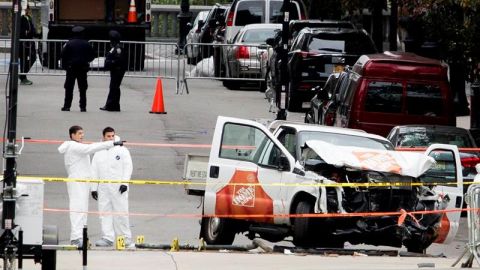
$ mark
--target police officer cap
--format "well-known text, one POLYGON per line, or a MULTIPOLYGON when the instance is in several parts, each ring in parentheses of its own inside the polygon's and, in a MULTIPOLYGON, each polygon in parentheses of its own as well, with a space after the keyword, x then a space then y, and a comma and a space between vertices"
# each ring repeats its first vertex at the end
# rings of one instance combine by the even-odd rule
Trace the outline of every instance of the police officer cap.
POLYGON ((115 41, 120 41, 121 37, 120 33, 119 32, 115 30, 111 30, 110 32, 109 30, 109 36, 110 40, 115 41))
POLYGON ((72 32, 75 33, 79 33, 83 32, 85 28, 81 26, 76 26, 72 28, 72 32))

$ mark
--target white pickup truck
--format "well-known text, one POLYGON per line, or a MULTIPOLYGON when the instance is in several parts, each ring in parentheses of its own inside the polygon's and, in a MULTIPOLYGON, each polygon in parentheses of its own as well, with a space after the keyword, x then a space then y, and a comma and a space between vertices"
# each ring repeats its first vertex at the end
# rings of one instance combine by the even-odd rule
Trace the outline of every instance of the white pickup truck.
POLYGON ((186 187, 189 194, 203 196, 203 215, 200 235, 209 244, 232 244, 237 233, 246 233, 249 238, 259 237, 274 242, 292 237, 294 245, 308 247, 343 247, 345 242, 400 247, 404 245, 411 252, 423 252, 432 242, 447 243, 453 240, 459 226, 460 212, 439 212, 431 214, 398 215, 393 213, 461 208, 463 200, 463 181, 459 153, 456 146, 440 144, 431 145, 424 153, 404 152, 395 151, 390 142, 383 137, 355 130, 278 121, 272 123, 268 128, 255 121, 219 116, 217 121, 207 166, 205 157, 197 159, 191 155, 186 161, 185 179, 193 178, 198 182, 186 187), (340 217, 298 217, 298 214, 311 214, 315 213, 336 214, 360 213, 360 216, 340 217), (376 215, 361 215, 369 212, 376 215))

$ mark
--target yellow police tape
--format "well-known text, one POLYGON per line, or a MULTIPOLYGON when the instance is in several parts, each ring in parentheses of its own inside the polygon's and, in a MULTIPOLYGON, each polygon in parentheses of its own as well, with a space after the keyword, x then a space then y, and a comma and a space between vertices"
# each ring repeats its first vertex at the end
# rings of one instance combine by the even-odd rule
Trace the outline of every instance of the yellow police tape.
MULTIPOLYGON (((253 186, 264 186, 287 187, 298 187, 302 186, 315 187, 367 187, 365 188, 374 187, 398 187, 421 186, 434 186, 438 185, 449 186, 457 186, 458 182, 430 182, 426 183, 420 182, 388 182, 366 183, 324 183, 320 181, 316 183, 279 183, 281 182, 273 183, 229 183, 226 185, 235 186, 242 186, 246 185, 253 186)), ((97 179, 87 179, 71 178, 32 176, 19 176, 19 179, 30 180, 36 180, 41 179, 47 182, 72 182, 95 183, 102 183, 106 184, 119 183, 125 183, 137 185, 188 185, 205 186, 209 184, 205 182, 199 182, 167 180, 119 180, 97 179)), ((468 182, 463 182, 463 185, 480 184, 480 182, 470 181, 468 182)))

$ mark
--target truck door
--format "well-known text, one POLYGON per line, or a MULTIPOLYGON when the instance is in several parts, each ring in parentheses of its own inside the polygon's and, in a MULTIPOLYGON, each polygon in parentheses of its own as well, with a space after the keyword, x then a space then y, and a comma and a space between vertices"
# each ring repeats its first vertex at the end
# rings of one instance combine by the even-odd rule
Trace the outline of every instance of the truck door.
POLYGON ((270 215, 279 214, 284 214, 286 210, 282 203, 281 192, 281 186, 276 184, 281 183, 283 178, 293 170, 295 162, 293 157, 269 131, 266 127, 257 122, 241 119, 222 117, 218 117, 212 143, 204 202, 204 213, 208 215, 233 215, 232 217, 267 223, 272 223, 276 220, 270 215), (235 215, 258 215, 255 217, 240 217, 235 215))
MULTIPOLYGON (((436 160, 436 164, 421 177, 422 182, 429 183, 441 183, 435 186, 434 190, 449 197, 448 204, 446 208, 448 210, 461 208, 463 204, 463 183, 462 168, 459 154, 457 146, 441 144, 433 144, 427 149, 425 153, 436 160)), ((458 230, 461 212, 457 211, 443 214, 439 235, 435 241, 437 243, 448 243, 453 240, 458 230)))

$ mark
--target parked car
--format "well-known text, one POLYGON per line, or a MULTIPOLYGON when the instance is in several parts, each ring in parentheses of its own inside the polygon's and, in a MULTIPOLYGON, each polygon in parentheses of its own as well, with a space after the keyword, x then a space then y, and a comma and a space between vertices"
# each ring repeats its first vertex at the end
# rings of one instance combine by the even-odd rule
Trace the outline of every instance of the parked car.
POLYGON ((456 126, 456 120, 454 112, 453 97, 448 80, 446 65, 437 60, 421 57, 411 53, 399 52, 386 52, 381 54, 367 55, 360 57, 353 67, 348 82, 340 88, 337 100, 339 106, 336 111, 335 126, 362 129, 370 133, 386 136, 395 125, 426 124, 456 126))
POLYGON ((304 108, 308 108, 313 95, 310 89, 318 85, 324 85, 330 73, 343 71, 346 65, 353 65, 361 55, 366 54, 375 53, 376 49, 372 40, 365 30, 324 28, 319 29, 307 28, 303 28, 293 42, 290 50, 288 54, 288 73, 290 80, 287 95, 287 109, 291 111, 300 111, 304 108))
POLYGON ((430 146, 425 153, 411 153, 392 151, 390 142, 383 137, 354 130, 276 121, 268 128, 257 122, 238 118, 218 117, 208 163, 204 165, 206 178, 203 193, 203 215, 200 235, 209 244, 232 244, 237 233, 246 233, 251 239, 258 237, 275 242, 281 241, 291 236, 295 245, 305 247, 342 247, 346 241, 355 244, 362 243, 400 247, 404 245, 409 251, 422 252, 434 241, 446 243, 452 241, 458 229, 460 217, 459 212, 447 211, 445 219, 443 213, 406 215, 404 221, 399 223, 398 215, 358 216, 343 218, 292 217, 291 215, 305 215, 323 213, 379 213, 405 211, 454 209, 457 201, 462 202, 462 175, 456 146, 438 144, 430 146), (443 181, 455 181, 458 185, 442 185, 443 181), (387 185, 393 181, 403 183, 394 187, 387 185), (446 166, 434 167, 435 161, 446 166), (370 184, 375 187, 366 188, 364 184, 370 184), (342 187, 336 185, 342 183, 342 187))
MULTIPOLYGON (((237 34, 233 42, 233 46, 228 46, 226 52, 227 70, 228 78, 247 78, 262 79, 262 70, 265 69, 268 56, 266 40, 274 36, 275 32, 281 28, 281 24, 251 24, 246 26, 240 31, 237 34)), ((239 81, 231 80, 224 80, 223 83, 226 88, 232 88, 239 85, 239 81)))
MULTIPOLYGON (((281 9, 283 2, 282 0, 234 0, 228 13, 226 20, 226 32, 225 37, 227 43, 232 43, 235 36, 243 27, 249 24, 270 23, 281 23, 283 16, 281 9)), ((293 0, 291 3, 289 15, 291 20, 304 19, 306 18, 306 14, 304 6, 302 2, 298 0, 293 0)))
MULTIPOLYGON (((240 30, 245 26, 250 24, 273 23, 281 23, 283 20, 283 13, 281 9, 283 2, 282 0, 234 0, 227 14, 224 38, 225 44, 232 44, 235 37, 240 30)), ((292 0, 290 6, 289 12, 290 20, 301 19, 305 19, 306 13, 304 3, 300 0, 292 0)), ((220 67, 214 69, 219 70, 226 70, 227 68, 226 57, 223 62, 218 59, 214 59, 214 63, 220 63, 220 67)), ((227 47, 221 47, 222 49, 221 55, 226 56, 227 47)))
MULTIPOLYGON (((201 30, 210 11, 200 11, 192 24, 189 23, 190 30, 186 37, 186 42, 187 44, 196 43, 200 43, 200 38, 199 38, 201 30)), ((199 55, 199 50, 198 45, 195 44, 190 46, 185 47, 185 52, 187 59, 187 63, 190 64, 196 64, 198 55, 199 55)))
MULTIPOLYGON (((268 54, 269 56, 264 76, 265 80, 265 88, 261 88, 260 91, 264 92, 267 88, 271 92, 275 92, 277 88, 281 87, 280 74, 280 60, 278 56, 278 52, 281 47, 282 31, 278 31, 274 38, 267 40, 267 44, 270 45, 268 54)), ((319 28, 350 29, 355 29, 354 25, 350 22, 345 21, 325 20, 291 20, 289 23, 289 35, 288 39, 287 50, 290 50, 292 42, 303 28, 309 27, 310 28, 319 28)), ((267 93, 267 96, 271 96, 271 93, 267 93)))
MULTIPOLYGON (((463 150, 460 148, 478 148, 473 138, 468 130, 458 127, 434 125, 406 125, 404 126, 395 126, 390 132, 387 137, 395 147, 401 148, 420 147, 427 147, 435 143, 450 144, 455 145, 459 148, 464 181, 469 182, 473 182, 476 175, 477 174, 476 165, 480 163, 480 152, 463 150)), ((467 190, 469 185, 464 185, 464 194, 467 190)))
POLYGON ((213 48, 210 44, 214 41, 214 33, 218 24, 220 20, 225 20, 225 13, 229 7, 225 5, 221 5, 217 3, 213 6, 205 20, 205 22, 200 31, 199 36, 199 42, 203 44, 209 44, 207 45, 200 45, 200 53, 197 59, 197 62, 205 58, 207 58, 213 55, 213 48))

